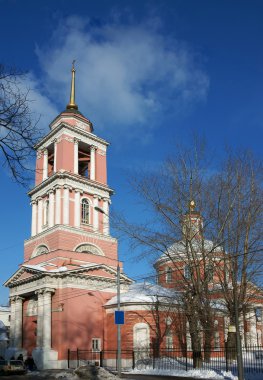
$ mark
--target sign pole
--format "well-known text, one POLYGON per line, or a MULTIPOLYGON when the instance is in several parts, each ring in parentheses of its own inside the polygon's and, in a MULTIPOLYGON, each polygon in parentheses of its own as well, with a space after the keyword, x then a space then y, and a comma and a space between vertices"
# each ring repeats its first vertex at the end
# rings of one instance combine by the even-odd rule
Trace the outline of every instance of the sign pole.
MULTIPOLYGON (((121 377, 122 368, 121 367, 121 325, 119 324, 117 324, 117 368, 118 376, 121 377)), ((120 311, 120 269, 119 262, 118 260, 117 271, 117 310, 120 311)))

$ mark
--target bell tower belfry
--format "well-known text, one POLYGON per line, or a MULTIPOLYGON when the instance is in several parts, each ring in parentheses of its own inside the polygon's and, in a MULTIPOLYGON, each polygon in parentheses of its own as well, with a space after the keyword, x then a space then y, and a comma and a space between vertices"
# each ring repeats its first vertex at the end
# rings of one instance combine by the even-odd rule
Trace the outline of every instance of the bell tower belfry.
MULTIPOLYGON (((110 235, 109 221, 109 212, 110 198, 114 191, 107 185, 107 154, 108 142, 96 135, 92 124, 78 109, 75 99, 75 69, 73 61, 71 82, 70 99, 66 109, 51 122, 49 132, 35 147, 37 154, 36 163, 35 186, 28 194, 30 198, 32 210, 31 237, 24 242, 24 261, 18 270, 5 284, 10 290, 11 319, 9 356, 32 355, 39 369, 50 368, 67 368, 67 350, 76 347, 92 350, 94 344, 98 350, 105 346, 104 317, 105 311, 103 306, 106 301, 117 293, 116 280, 118 260, 117 247, 117 240, 110 235)), ((120 263, 121 273, 120 289, 124 292, 132 281, 122 272, 122 263, 120 263)))
MULTIPOLYGON (((32 227, 31 232, 32 238, 56 226, 62 226, 105 235, 109 236, 109 209, 110 197, 113 192, 107 185, 107 171, 106 156, 108 143, 94 134, 92 123, 80 113, 75 102, 75 69, 73 64, 70 101, 66 108, 50 125, 50 132, 36 146, 37 151, 36 174, 35 187, 29 192, 32 208, 32 227), (98 208, 102 208, 105 213, 99 213, 98 208)), ((26 255, 25 260, 31 259, 26 255)))

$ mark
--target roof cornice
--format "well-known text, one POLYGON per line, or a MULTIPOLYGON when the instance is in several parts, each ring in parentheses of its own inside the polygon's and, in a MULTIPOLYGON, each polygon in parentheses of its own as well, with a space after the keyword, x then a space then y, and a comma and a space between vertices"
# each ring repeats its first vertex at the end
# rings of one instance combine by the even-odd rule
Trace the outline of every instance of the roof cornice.
POLYGON ((100 190, 104 191, 109 192, 110 196, 114 194, 114 190, 110 188, 106 185, 102 184, 99 182, 92 180, 89 179, 80 175, 65 171, 60 171, 56 172, 45 180, 40 183, 27 193, 30 197, 42 189, 46 187, 57 179, 68 179, 73 181, 76 182, 76 187, 78 187, 78 184, 88 185, 100 190))
POLYGON ((38 149, 50 139, 56 135, 60 130, 64 128, 72 132, 76 132, 85 137, 87 137, 97 142, 107 146, 111 144, 110 143, 94 134, 90 132, 86 131, 81 128, 77 126, 72 126, 64 121, 63 121, 56 126, 34 146, 34 149, 38 149))

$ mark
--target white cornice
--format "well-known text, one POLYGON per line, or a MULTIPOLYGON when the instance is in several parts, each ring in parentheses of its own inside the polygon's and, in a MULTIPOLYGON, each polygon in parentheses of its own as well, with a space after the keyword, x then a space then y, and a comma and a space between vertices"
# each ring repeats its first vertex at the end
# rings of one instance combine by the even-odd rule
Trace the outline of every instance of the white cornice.
MULTIPOLYGON (((81 268, 77 270, 50 273, 24 267, 17 271, 10 279, 6 281, 4 285, 10 287, 10 296, 19 295, 35 292, 35 291, 44 287, 51 287, 55 289, 69 288, 73 288, 95 290, 102 290, 106 292, 111 292, 116 293, 116 278, 110 278, 101 276, 85 275, 89 271, 99 269, 103 269, 111 273, 115 274, 115 270, 103 264, 101 265, 95 265, 89 268, 81 268), (19 280, 19 275, 25 272, 32 273, 31 277, 26 278, 19 280)), ((132 280, 126 276, 122 275, 121 291, 125 291, 128 287, 132 280)))
POLYGON ((117 239, 107 235, 104 235, 98 232, 88 232, 79 228, 65 225, 56 225, 43 231, 34 236, 29 238, 30 239, 25 240, 24 245, 27 246, 30 242, 30 244, 35 241, 39 240, 39 238, 41 238, 45 237, 51 233, 55 231, 64 231, 68 233, 71 233, 83 236, 89 239, 93 239, 95 238, 99 240, 110 242, 117 242, 117 239))
POLYGON ((106 149, 109 144, 107 141, 99 137, 76 126, 72 126, 64 122, 61 122, 53 129, 38 143, 33 147, 38 150, 39 148, 44 149, 48 147, 52 142, 56 138, 60 138, 64 133, 68 133, 73 139, 76 138, 81 141, 89 145, 93 145, 103 151, 106 151, 106 149))
POLYGON ((39 184, 27 193, 33 202, 37 197, 45 195, 49 190, 54 190, 55 186, 61 186, 68 185, 74 189, 78 189, 84 192, 86 192, 92 195, 97 195, 101 197, 109 198, 110 195, 114 194, 114 191, 106 185, 104 185, 96 181, 91 180, 76 174, 64 171, 60 171, 55 173, 39 184))

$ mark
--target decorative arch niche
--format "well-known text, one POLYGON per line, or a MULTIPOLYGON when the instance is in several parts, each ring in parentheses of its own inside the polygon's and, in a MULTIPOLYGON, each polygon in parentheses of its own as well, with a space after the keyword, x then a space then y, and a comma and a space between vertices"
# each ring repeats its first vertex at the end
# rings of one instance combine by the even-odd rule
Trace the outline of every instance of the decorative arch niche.
POLYGON ((45 245, 39 245, 33 252, 31 256, 31 258, 44 254, 47 254, 49 251, 48 247, 45 245))
POLYGON ((81 253, 94 254, 92 255, 104 256, 104 254, 102 250, 96 246, 92 244, 88 243, 83 243, 80 245, 76 247, 75 252, 81 253))

